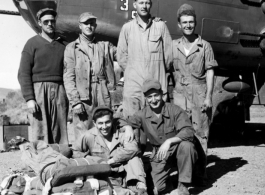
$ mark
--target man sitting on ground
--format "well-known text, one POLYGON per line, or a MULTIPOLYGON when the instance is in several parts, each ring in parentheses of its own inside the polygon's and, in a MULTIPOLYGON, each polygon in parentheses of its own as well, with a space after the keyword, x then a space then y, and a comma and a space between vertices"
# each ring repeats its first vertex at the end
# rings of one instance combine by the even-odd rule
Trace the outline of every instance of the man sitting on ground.
POLYGON ((151 175, 154 185, 154 194, 165 194, 171 191, 171 194, 186 195, 190 194, 187 187, 191 183, 194 164, 197 159, 197 154, 193 142, 195 132, 188 116, 181 108, 173 104, 164 102, 162 98, 163 94, 159 81, 152 79, 148 79, 144 81, 142 89, 148 106, 137 112, 132 116, 128 118, 128 123, 137 128, 143 130, 145 134, 152 146, 153 151, 150 157, 151 168, 151 175), (172 186, 167 184, 169 176, 172 171, 172 168, 177 166, 178 170, 178 188, 172 192, 172 186))
POLYGON ((115 186, 120 186, 127 187, 138 194, 146 194, 146 187, 145 174, 142 161, 138 156, 139 150, 137 143, 134 139, 132 141, 128 141, 122 131, 120 120, 113 119, 113 111, 109 107, 105 106, 98 106, 94 111, 92 116, 93 120, 94 126, 93 128, 86 132, 78 139, 76 141, 73 147, 74 157, 80 154, 79 152, 85 153, 92 156, 98 156, 107 161, 112 168, 112 172, 110 176, 111 183, 115 186))

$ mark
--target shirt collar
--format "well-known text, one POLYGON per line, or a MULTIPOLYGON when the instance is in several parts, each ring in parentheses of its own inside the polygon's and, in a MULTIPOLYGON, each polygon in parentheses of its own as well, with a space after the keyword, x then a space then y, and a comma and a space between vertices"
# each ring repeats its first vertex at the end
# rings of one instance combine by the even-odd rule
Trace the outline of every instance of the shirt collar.
POLYGON ((95 43, 95 35, 91 41, 87 40, 86 37, 84 37, 81 33, 79 36, 80 41, 83 41, 87 43, 88 44, 95 43))
MULTIPOLYGON (((63 38, 60 36, 61 35, 55 32, 54 37, 55 38, 51 40, 53 41, 49 42, 51 43, 55 41, 58 41, 63 38)), ((40 38, 41 37, 46 40, 49 41, 47 39, 42 36, 42 34, 40 34, 40 38)))
MULTIPOLYGON (((196 45, 200 47, 202 47, 203 46, 202 41, 202 39, 200 35, 196 35, 198 36, 198 39, 196 45)), ((182 38, 179 38, 177 42, 178 42, 178 46, 179 48, 180 44, 181 46, 184 41, 184 36, 180 37, 182 38)))
MULTIPOLYGON (((81 44, 82 39, 81 39, 80 35, 75 41, 75 44, 81 44)), ((91 42, 91 43, 95 43, 96 41, 95 35, 93 39, 91 42)))
MULTIPOLYGON (((148 25, 147 23, 146 29, 150 27, 152 23, 153 18, 152 18, 150 14, 148 21, 148 25)), ((134 18, 136 19, 136 22, 140 27, 141 25, 139 21, 139 16, 138 15, 134 18)))
POLYGON ((188 55, 189 56, 186 56, 184 49, 184 36, 183 36, 177 40, 177 44, 176 45, 179 51, 185 56, 188 57, 191 55, 200 48, 204 47, 203 46, 203 45, 202 41, 201 36, 198 35, 198 37, 196 43, 191 49, 188 55))
MULTIPOLYGON (((169 118, 169 112, 167 108, 167 103, 164 102, 164 104, 161 111, 161 115, 163 115, 165 117, 169 118)), ((149 106, 145 109, 147 109, 146 114, 146 118, 151 118, 155 115, 154 114, 150 106, 149 106)))

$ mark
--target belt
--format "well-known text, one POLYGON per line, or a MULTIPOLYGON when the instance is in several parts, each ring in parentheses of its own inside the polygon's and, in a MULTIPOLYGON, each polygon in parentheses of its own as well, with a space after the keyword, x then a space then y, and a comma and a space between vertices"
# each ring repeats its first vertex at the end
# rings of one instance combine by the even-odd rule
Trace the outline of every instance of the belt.
POLYGON ((98 83, 103 80, 106 80, 106 77, 104 76, 97 76, 93 75, 91 79, 91 83, 98 83))
POLYGON ((191 83, 194 84, 206 84, 206 79, 205 78, 203 79, 197 79, 193 77, 189 78, 190 77, 181 77, 180 82, 182 85, 187 85, 191 83))

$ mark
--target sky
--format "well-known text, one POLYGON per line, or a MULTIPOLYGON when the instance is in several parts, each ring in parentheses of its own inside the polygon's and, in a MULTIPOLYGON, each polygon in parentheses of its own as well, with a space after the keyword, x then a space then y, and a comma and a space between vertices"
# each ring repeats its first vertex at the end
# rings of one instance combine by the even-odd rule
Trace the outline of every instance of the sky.
MULTIPOLYGON (((21 56, 21 52, 27 40, 36 34, 29 26, 24 20, 21 16, 17 16, 7 15, 0 14, 0 88, 21 89, 17 79, 17 74, 19 66, 21 56)), ((0 9, 3 10, 14 11, 18 11, 14 4, 12 0, 0 0, 0 9)))

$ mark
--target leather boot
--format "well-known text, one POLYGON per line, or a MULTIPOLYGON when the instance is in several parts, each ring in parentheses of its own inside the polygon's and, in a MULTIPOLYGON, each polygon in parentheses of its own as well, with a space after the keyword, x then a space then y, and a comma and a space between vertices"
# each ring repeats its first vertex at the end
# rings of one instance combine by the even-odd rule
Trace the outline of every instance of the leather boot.
POLYGON ((184 183, 179 182, 178 185, 177 191, 178 189, 178 195, 190 195, 189 191, 188 190, 187 185, 184 183))

